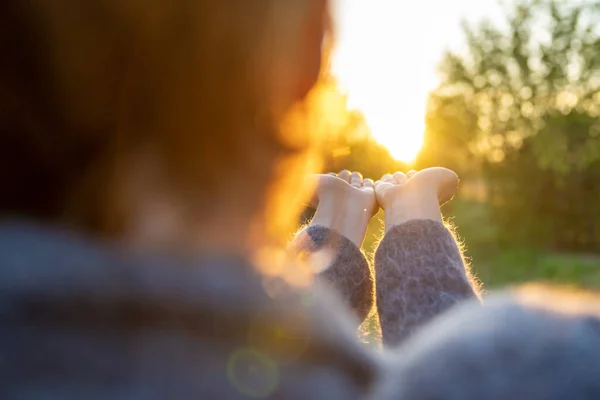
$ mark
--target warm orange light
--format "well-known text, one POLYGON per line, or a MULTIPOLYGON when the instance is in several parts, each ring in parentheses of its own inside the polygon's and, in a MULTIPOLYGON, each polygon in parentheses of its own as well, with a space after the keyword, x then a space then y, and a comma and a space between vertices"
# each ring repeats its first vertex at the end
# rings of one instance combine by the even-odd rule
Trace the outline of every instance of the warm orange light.
POLYGON ((340 4, 341 28, 333 58, 333 72, 339 82, 341 91, 347 91, 350 108, 356 108, 364 114, 369 129, 376 140, 388 148, 393 157, 401 161, 412 162, 423 145, 425 106, 431 82, 421 76, 414 76, 412 62, 402 48, 402 39, 407 37, 403 25, 398 23, 398 13, 406 9, 401 1, 377 1, 346 2, 340 4))
POLYGON ((333 0, 336 31, 336 50, 333 57, 332 69, 342 88, 348 92, 350 104, 362 111, 375 139, 387 147, 395 158, 409 162, 414 159, 422 145, 424 133, 424 122, 428 93, 438 85, 437 67, 445 51, 451 49, 461 52, 466 46, 461 21, 479 22, 486 18, 501 24, 504 20, 504 14, 498 0, 422 0, 409 2, 398 0, 333 0))

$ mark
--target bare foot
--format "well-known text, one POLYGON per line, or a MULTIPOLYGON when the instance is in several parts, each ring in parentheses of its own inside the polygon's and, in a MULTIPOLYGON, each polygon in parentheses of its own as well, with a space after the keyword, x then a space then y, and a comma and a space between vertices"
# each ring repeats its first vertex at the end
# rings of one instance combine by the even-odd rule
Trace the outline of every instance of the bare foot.
POLYGON ((392 227, 413 219, 427 219, 442 222, 442 217, 440 211, 440 205, 450 201, 456 191, 458 183, 458 177, 453 171, 443 168, 430 168, 419 172, 411 171, 407 174, 400 172, 385 175, 374 184, 378 203, 384 209, 386 214, 385 219, 386 231, 392 227))
POLYGON ((360 173, 345 170, 337 174, 317 175, 318 182, 314 198, 311 205, 317 209, 311 224, 323 226, 334 230, 346 237, 359 247, 362 245, 369 220, 375 215, 379 208, 376 199, 373 180, 364 179, 360 173))

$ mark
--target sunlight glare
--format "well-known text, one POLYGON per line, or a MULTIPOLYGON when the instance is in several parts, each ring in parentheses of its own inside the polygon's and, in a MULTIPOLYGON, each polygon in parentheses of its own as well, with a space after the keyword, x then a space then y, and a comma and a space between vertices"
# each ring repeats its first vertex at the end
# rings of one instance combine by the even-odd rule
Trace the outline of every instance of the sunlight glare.
POLYGON ((333 11, 336 29, 336 48, 333 55, 332 70, 340 85, 340 89, 348 94, 350 105, 363 113, 374 138, 389 149, 390 153, 399 160, 409 162, 414 160, 423 144, 425 127, 425 117, 428 95, 439 83, 436 69, 447 49, 459 50, 466 48, 461 26, 461 20, 479 21, 484 17, 502 21, 502 8, 497 0, 421 0, 414 2, 395 0, 333 0, 333 11))
POLYGON ((409 55, 416 50, 413 38, 409 34, 410 28, 400 20, 406 9, 401 2, 385 0, 341 0, 339 12, 337 44, 333 59, 332 70, 339 83, 342 90, 348 93, 349 107, 360 110, 365 116, 367 124, 374 138, 388 149, 394 158, 407 162, 413 161, 423 144, 425 110, 428 92, 431 88, 431 80, 426 71, 414 69, 415 59, 409 55))

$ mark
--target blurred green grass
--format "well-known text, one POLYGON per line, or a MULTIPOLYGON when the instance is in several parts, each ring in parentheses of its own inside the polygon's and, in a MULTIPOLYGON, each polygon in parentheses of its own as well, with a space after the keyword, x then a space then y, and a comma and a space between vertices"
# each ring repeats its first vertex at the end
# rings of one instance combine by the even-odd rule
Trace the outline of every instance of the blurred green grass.
MULTIPOLYGON (((470 261, 472 273, 482 282, 484 291, 493 291, 504 287, 533 282, 540 282, 596 290, 600 290, 600 254, 555 253, 526 247, 505 244, 493 224, 488 206, 484 203, 458 199, 443 207, 444 217, 454 226, 460 241, 464 244, 466 257, 470 261)), ((383 233, 383 212, 380 211, 369 225, 367 235, 363 244, 363 251, 372 256, 383 233)), ((361 337, 364 342, 377 347, 380 343, 380 332, 378 319, 374 310, 361 328, 361 337)))
MULTIPOLYGON (((503 287, 534 282, 548 283, 595 290, 600 290, 600 253, 561 253, 515 244, 514 237, 507 239, 495 225, 491 208, 487 203, 466 198, 460 194, 455 199, 442 208, 443 217, 453 226, 458 238, 465 250, 464 254, 470 265, 471 271, 481 282, 485 291, 492 291, 503 287)), ((371 260, 384 231, 384 214, 382 210, 370 221, 362 249, 371 260)), ((315 211, 308 209, 302 219, 303 223, 308 223, 315 211)))
MULTIPOLYGON (((600 290, 600 254, 557 253, 508 243, 494 226, 490 208, 486 203, 458 198, 442 208, 445 219, 454 227, 458 240, 463 244, 466 257, 470 264, 471 271, 483 285, 484 291, 493 291, 505 287, 534 282, 547 283, 594 290, 600 290)), ((372 261, 373 255, 384 232, 383 211, 379 211, 369 224, 367 234, 362 249, 372 261)), ((380 334, 379 323, 375 307, 361 328, 361 338, 365 343, 375 346, 380 346, 380 334)))
MULTIPOLYGON (((490 290, 530 282, 543 282, 581 287, 591 289, 600 289, 600 254, 555 253, 522 246, 504 244, 491 219, 489 207, 484 203, 466 200, 456 200, 442 208, 444 217, 454 226, 460 241, 464 244, 466 256, 470 263, 473 274, 481 280, 485 289, 490 290)), ((363 249, 368 255, 372 255, 383 233, 383 213, 381 210, 369 225, 363 249)))
POLYGON ((464 242, 467 256, 471 259, 471 270, 482 282, 487 290, 529 282, 542 282, 580 287, 591 289, 600 289, 600 255, 596 254, 558 253, 522 246, 505 244, 493 224, 487 204, 468 200, 457 200, 445 207, 444 214, 453 222, 460 237, 464 242))

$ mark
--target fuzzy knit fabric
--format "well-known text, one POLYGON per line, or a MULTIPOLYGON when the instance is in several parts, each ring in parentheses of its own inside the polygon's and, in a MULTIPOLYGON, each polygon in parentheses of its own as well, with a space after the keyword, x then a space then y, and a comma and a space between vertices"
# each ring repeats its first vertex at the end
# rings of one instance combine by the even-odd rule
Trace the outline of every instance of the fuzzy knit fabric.
POLYGON ((350 309, 354 311, 359 321, 363 321, 369 313, 374 303, 374 279, 368 263, 361 251, 347 238, 332 230, 321 226, 310 226, 297 235, 292 246, 298 251, 314 255, 308 261, 326 264, 322 267, 316 266, 318 272, 317 280, 332 287, 350 309))
MULTIPOLYGON (((431 221, 413 221, 390 230, 382 242, 376 258, 378 308, 387 345, 380 353, 357 342, 354 322, 346 305, 361 306, 338 295, 363 292, 354 285, 365 285, 364 294, 372 284, 369 279, 347 280, 354 289, 344 291, 343 284, 297 288, 263 274, 249 260, 230 254, 205 254, 191 258, 165 254, 143 255, 59 229, 14 221, 0 223, 0 399, 7 400, 71 399, 168 400, 210 399, 363 400, 475 400, 487 399, 584 400, 600 398, 600 302, 596 298, 579 300, 523 290, 492 297, 482 307, 471 288, 451 232, 431 221)), ((334 248, 346 256, 335 256, 326 271, 340 269, 330 280, 364 269, 364 257, 350 241, 341 240, 334 248)), ((337 237, 322 228, 313 228, 314 251, 328 247, 326 237, 337 237)))
POLYGON ((600 400, 600 301, 600 297, 575 293, 564 293, 554 287, 525 287, 490 295, 482 308, 476 300, 459 305, 435 320, 416 335, 411 336, 397 351, 388 353, 390 363, 384 371, 388 376, 373 397, 378 399, 427 400, 508 400, 600 400))
POLYGON ((474 289, 469 278, 460 252, 454 239, 443 225, 435 221, 421 220, 406 223, 392 228, 380 243, 375 255, 375 261, 377 293, 377 305, 382 331, 382 338, 385 345, 395 346, 408 337, 421 326, 459 302, 476 297, 474 289))

